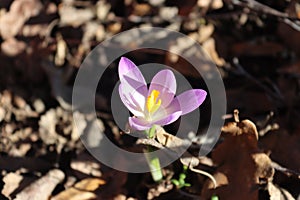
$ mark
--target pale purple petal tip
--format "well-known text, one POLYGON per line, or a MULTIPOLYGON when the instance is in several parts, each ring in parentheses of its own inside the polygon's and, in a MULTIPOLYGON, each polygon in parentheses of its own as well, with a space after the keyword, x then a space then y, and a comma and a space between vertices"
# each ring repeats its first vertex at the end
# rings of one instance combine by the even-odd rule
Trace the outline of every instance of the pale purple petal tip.
POLYGON ((118 68, 119 74, 119 78, 121 82, 128 82, 132 87, 137 88, 143 86, 141 85, 146 85, 145 79, 144 78, 141 72, 137 66, 130 60, 128 58, 122 57, 121 57, 118 68), (134 84, 136 85, 133 85, 134 84))
POLYGON ((162 70, 157 73, 153 78, 150 85, 149 89, 149 93, 151 93, 152 90, 158 90, 160 93, 160 98, 162 102, 162 106, 164 107, 168 106, 173 99, 176 92, 176 80, 174 75, 172 71, 167 69, 166 70, 162 70))
POLYGON ((176 97, 180 105, 180 109, 182 110, 182 115, 184 115, 190 112, 191 112, 200 106, 204 101, 206 97, 207 93, 206 91, 199 89, 193 89, 184 92, 176 97))

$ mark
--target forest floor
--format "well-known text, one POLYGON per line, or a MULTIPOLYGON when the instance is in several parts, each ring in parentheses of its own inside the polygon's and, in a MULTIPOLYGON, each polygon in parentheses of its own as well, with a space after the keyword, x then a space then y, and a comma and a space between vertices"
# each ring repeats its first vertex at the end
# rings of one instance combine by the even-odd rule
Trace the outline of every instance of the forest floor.
MULTIPOLYGON (((0 192, 0 199, 43 200, 132 199, 204 199, 283 200, 300 199, 300 14, 300 4, 293 0, 266 1, 238 0, 192 0, 188 1, 174 0, 113 0, 109 1, 97 0, 80 1, 76 0, 0 0, 0 7, 0 192), (101 80, 106 89, 98 89, 95 101, 97 117, 92 119, 84 113, 72 113, 72 88, 77 72, 88 53, 101 42, 123 31, 146 26, 167 28, 184 34, 198 42, 209 55, 220 73, 225 86, 227 113, 223 116, 225 120, 220 139, 209 154, 198 159, 199 165, 191 167, 184 171, 180 158, 163 169, 164 179, 159 184, 152 181, 150 173, 128 173, 116 170, 100 162, 90 154, 83 144, 79 136, 83 132, 87 133, 95 131, 86 124, 97 123, 101 130, 99 140, 105 136, 119 147, 129 151, 141 151, 145 147, 115 124, 111 108, 111 93, 118 79, 117 66, 118 58, 107 68, 101 80), (178 178, 183 171, 190 186, 182 187, 176 186, 172 180, 178 178), (200 169, 213 176, 217 184, 215 189, 212 180, 198 173, 200 169), (75 126, 73 118, 75 114, 82 119, 82 124, 75 126)), ((181 58, 164 52, 147 49, 142 51, 133 51, 125 55, 137 64, 158 63, 167 65, 182 73, 194 88, 206 88, 200 75, 191 70, 190 65, 181 58)), ((190 133, 193 144, 188 150, 191 156, 197 157, 197 152, 202 144, 199 140, 210 122, 211 104, 209 98, 201 106, 201 120, 198 131, 190 133)), ((183 48, 184 43, 170 43, 170 48, 183 48)), ((176 128, 176 124, 164 128, 170 133, 176 128)), ((181 138, 169 136, 176 141, 183 142, 181 138)), ((119 160, 121 166, 123 161, 119 160)))

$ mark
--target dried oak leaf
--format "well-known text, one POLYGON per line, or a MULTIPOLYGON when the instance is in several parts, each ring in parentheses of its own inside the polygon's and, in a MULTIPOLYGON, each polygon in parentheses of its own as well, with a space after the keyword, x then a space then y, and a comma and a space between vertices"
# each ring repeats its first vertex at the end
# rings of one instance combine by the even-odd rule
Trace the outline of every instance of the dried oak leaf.
POLYGON ((257 163, 255 161, 266 157, 262 156, 253 156, 260 151, 259 150, 257 145, 258 135, 256 127, 250 120, 244 120, 240 122, 233 122, 229 123, 222 128, 222 136, 224 137, 224 141, 212 152, 212 159, 218 166, 216 174, 222 174, 227 177, 228 185, 225 180, 221 185, 219 182, 216 190, 209 190, 209 187, 203 188, 202 192, 203 196, 208 198, 213 194, 217 194, 222 200, 231 199, 236 199, 253 200, 258 199, 258 189, 257 185, 259 182, 259 178, 265 176, 269 177, 269 173, 265 173, 267 167, 261 166, 257 163))

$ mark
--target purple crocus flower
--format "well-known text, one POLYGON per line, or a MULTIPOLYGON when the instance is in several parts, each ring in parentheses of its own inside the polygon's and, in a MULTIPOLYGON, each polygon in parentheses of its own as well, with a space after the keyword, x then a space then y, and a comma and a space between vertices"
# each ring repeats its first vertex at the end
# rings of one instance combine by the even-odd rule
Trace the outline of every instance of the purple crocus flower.
POLYGON ((203 89, 194 89, 186 91, 175 97, 176 89, 176 80, 172 71, 167 69, 159 71, 153 78, 148 89, 147 84, 141 72, 135 64, 130 60, 124 57, 122 57, 119 63, 119 76, 121 84, 119 86, 119 92, 121 99, 124 104, 134 116, 129 118, 129 125, 136 130, 145 130, 149 129, 154 125, 160 125, 162 126, 167 125, 177 120, 181 116, 193 111, 201 105, 205 99, 207 94, 203 89))

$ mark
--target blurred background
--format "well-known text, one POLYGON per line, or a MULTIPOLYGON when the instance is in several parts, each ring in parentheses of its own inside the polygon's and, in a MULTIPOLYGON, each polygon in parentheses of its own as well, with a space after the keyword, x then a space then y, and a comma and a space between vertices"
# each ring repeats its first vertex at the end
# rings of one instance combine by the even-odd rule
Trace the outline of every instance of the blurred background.
MULTIPOLYGON (((295 0, 259 1, 247 0, 99 0, 0 0, 0 183, 1 199, 51 199, 83 200, 88 199, 239 199, 300 199, 300 184, 299 180, 300 162, 300 105, 300 4, 295 0), (138 151, 142 148, 129 136, 120 132, 112 117, 110 106, 111 91, 118 80, 117 67, 118 59, 107 68, 103 77, 106 88, 100 88, 95 100, 98 118, 92 119, 81 113, 75 113, 84 121, 75 128, 71 108, 72 86, 77 72, 83 60, 93 48, 103 41, 123 31, 140 27, 161 27, 180 32, 199 42, 217 66, 225 85, 227 100, 227 115, 223 117, 228 121, 234 121, 232 111, 238 108, 240 120, 249 119, 257 126, 258 141, 254 142, 248 138, 236 139, 232 130, 223 129, 234 139, 221 138, 220 143, 208 158, 210 164, 203 162, 199 168, 204 169, 212 173, 220 184, 217 189, 213 189, 208 179, 188 170, 187 178, 192 186, 178 189, 169 180, 178 176, 182 169, 179 161, 164 169, 165 179, 162 183, 156 184, 152 182, 149 174, 130 174, 113 170, 101 164, 87 152, 80 141, 78 133, 94 131, 92 127, 86 130, 87 125, 95 123, 102 128, 103 133, 119 146, 130 151, 138 151)), ((201 76, 193 71, 188 63, 179 56, 151 49, 139 50, 125 55, 139 65, 148 62, 156 62, 170 66, 182 73, 195 88, 206 88, 201 76)), ((198 132, 192 134, 191 140, 201 134, 209 122, 210 117, 204 114, 198 132)), ((188 47, 185 42, 174 41, 169 47, 186 51, 188 47)), ((237 126, 245 135, 256 131, 246 124, 244 130, 239 122, 237 126)), ((210 113, 210 101, 206 100, 200 113, 210 113)), ((172 126, 166 130, 172 130, 172 126)))

